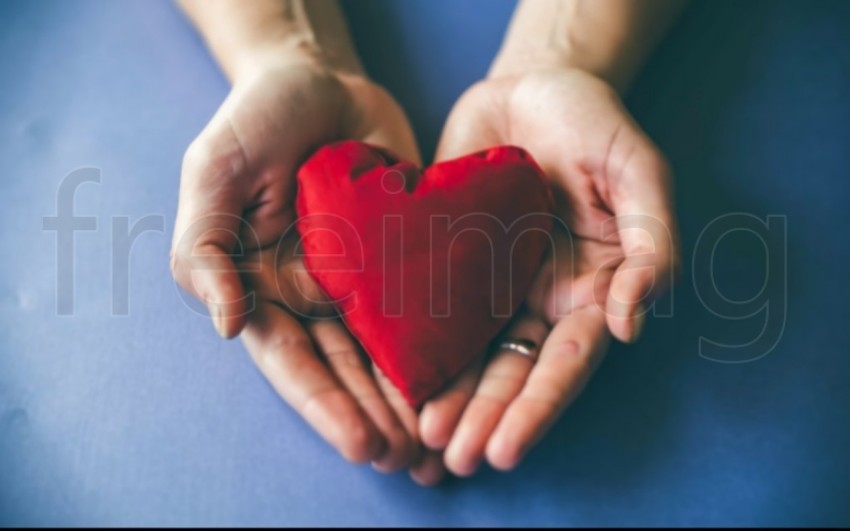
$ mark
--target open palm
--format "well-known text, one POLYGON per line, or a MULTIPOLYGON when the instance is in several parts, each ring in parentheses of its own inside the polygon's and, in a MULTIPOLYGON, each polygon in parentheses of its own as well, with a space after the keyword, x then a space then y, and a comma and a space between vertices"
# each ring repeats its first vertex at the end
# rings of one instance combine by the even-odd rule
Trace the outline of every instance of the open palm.
POLYGON ((543 267, 524 307, 506 332, 506 336, 529 339, 542 346, 537 361, 508 352, 499 352, 468 370, 449 389, 427 404, 422 412, 420 430, 425 444, 434 449, 445 449, 445 463, 458 475, 472 474, 485 457, 495 468, 511 469, 577 395, 603 356, 610 332, 624 342, 636 339, 648 302, 669 285, 678 262, 675 222, 671 206, 669 173, 664 158, 628 114, 615 91, 599 79, 579 70, 542 70, 522 75, 485 80, 469 89, 450 113, 438 150, 437 159, 447 159, 495 145, 512 143, 528 150, 551 180, 561 225, 555 230, 553 251, 543 267))
POLYGON ((321 320, 333 314, 331 306, 320 302, 320 293, 291 252, 292 241, 285 238, 294 220, 295 175, 300 164, 320 145, 341 139, 356 139, 383 146, 411 161, 419 162, 419 154, 406 117, 390 95, 360 75, 335 73, 309 61, 290 61, 258 68, 256 72, 241 76, 222 106, 186 152, 182 171, 179 204, 172 251, 172 270, 179 284, 207 304, 219 333, 228 338, 240 333, 260 369, 283 397, 344 456, 353 461, 372 461, 379 469, 389 471, 417 463, 416 418, 360 357, 356 344, 337 320, 321 320))

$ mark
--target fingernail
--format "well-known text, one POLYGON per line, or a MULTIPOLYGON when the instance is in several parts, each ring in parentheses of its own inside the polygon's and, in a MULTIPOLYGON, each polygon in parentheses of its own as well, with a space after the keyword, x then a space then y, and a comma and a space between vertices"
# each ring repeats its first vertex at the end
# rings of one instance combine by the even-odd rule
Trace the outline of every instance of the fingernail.
POLYGON ((646 318, 646 311, 643 305, 639 304, 635 309, 635 312, 632 320, 633 324, 633 330, 629 342, 632 343, 636 341, 640 336, 643 330, 646 318))
POLYGON ((225 333, 224 326, 220 305, 214 302, 210 302, 208 306, 210 314, 212 318, 213 324, 217 332, 221 337, 226 339, 227 337, 225 333))

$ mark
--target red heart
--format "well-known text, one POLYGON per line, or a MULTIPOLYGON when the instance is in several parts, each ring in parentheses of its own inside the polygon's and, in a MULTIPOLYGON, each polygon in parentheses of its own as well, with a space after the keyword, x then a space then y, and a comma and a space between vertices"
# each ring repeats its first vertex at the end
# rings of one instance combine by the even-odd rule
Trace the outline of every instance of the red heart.
POLYGON ((414 407, 418 407, 481 354, 526 297, 549 241, 551 197, 541 171, 528 154, 518 147, 502 146, 434 165, 421 172, 414 164, 398 160, 387 151, 354 141, 345 141, 321 147, 299 170, 297 204, 298 224, 306 268, 328 297, 335 303, 348 328, 376 364, 414 407))

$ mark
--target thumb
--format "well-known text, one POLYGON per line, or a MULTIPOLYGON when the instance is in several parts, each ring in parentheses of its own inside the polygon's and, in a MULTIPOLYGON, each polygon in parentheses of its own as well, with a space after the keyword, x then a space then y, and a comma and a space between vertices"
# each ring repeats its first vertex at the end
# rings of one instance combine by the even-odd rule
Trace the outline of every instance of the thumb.
POLYGON ((615 171, 619 178, 607 180, 611 186, 611 200, 615 216, 603 230, 619 237, 625 256, 613 275, 606 303, 607 323, 612 334, 623 342, 635 341, 641 332, 645 313, 654 298, 666 291, 674 281, 680 262, 677 231, 672 203, 670 171, 664 158, 648 140, 641 135, 638 145, 625 159, 628 164, 615 171))
POLYGON ((503 140, 489 122, 488 113, 484 112, 478 112, 478 100, 476 93, 481 87, 474 86, 465 93, 450 112, 443 129, 435 155, 436 162, 452 159, 502 144, 503 140))
POLYGON ((179 202, 171 253, 171 267, 173 276, 180 286, 204 302, 220 335, 227 338, 237 335, 245 325, 246 298, 234 257, 238 249, 256 246, 258 242, 241 242, 238 235, 252 232, 244 230, 241 216, 247 187, 237 182, 244 162, 239 149, 214 152, 197 141, 186 152, 182 170, 179 202))

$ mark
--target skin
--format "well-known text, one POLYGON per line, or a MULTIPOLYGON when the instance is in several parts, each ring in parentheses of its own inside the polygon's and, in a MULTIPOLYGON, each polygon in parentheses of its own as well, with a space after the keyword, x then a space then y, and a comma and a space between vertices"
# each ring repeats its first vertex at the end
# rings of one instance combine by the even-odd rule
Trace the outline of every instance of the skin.
POLYGON ((450 116, 438 153, 442 159, 490 145, 517 144, 532 152, 558 193, 556 212, 564 223, 556 227, 554 254, 544 265, 520 315, 505 336, 531 339, 541 346, 537 362, 508 351, 496 352, 484 366, 472 368, 450 389, 424 406, 420 428, 425 442, 431 449, 445 449, 445 462, 453 473, 464 476, 473 473, 485 457, 494 468, 512 469, 582 389, 601 360, 612 332, 625 342, 636 339, 644 310, 640 308, 645 293, 668 278, 676 263, 669 202, 669 172, 662 156, 627 114, 613 89, 582 70, 554 69, 488 80, 472 88, 458 103, 450 116), (623 231, 611 218, 616 215, 639 217, 623 231))
POLYGON ((451 111, 438 148, 438 161, 494 145, 513 144, 529 150, 551 180, 557 201, 556 213, 563 223, 555 230, 553 251, 543 267, 524 307, 504 336, 530 339, 541 346, 536 362, 510 351, 494 352, 486 362, 474 366, 422 410, 419 429, 424 443, 433 450, 444 450, 444 462, 454 475, 472 475, 484 460, 498 470, 512 470, 585 386, 604 354, 611 335, 624 342, 636 341, 652 298, 667 289, 679 267, 676 221, 673 214, 670 171, 664 157, 625 110, 618 91, 625 91, 642 60, 681 6, 672 1, 632 2, 628 0, 558 1, 521 2, 502 48, 488 76, 465 93, 451 111))
POLYGON ((416 414, 360 351, 293 252, 295 170, 317 146, 340 139, 356 139, 380 145, 412 161, 421 163, 410 125, 395 100, 364 74, 336 4, 328 0, 295 1, 181 0, 181 4, 234 85, 227 99, 187 150, 181 174, 180 196, 172 252, 172 271, 179 284, 207 304, 214 324, 223 338, 240 334, 255 363, 279 394, 345 458, 386 472, 407 469, 418 484, 433 485, 442 478, 446 467, 457 475, 471 475, 485 459, 498 469, 512 469, 581 390, 600 361, 611 335, 626 342, 636 340, 650 299, 665 289, 678 265, 675 221, 671 204, 669 170, 660 153, 624 110, 619 96, 678 9, 677 3, 665 0, 544 0, 521 2, 488 78, 471 87, 456 104, 445 127, 436 159, 444 160, 498 144, 518 144, 531 152, 551 180, 562 222, 555 232, 553 250, 525 304, 505 335, 530 339, 542 346, 537 363, 512 352, 496 352, 478 362, 416 414))
POLYGON ((184 158, 172 254, 172 272, 180 285, 206 303, 218 332, 225 338, 240 334, 257 365, 278 393, 345 458, 356 463, 371 462, 377 470, 389 472, 409 467, 415 480, 426 485, 438 482, 444 470, 436 454, 426 451, 418 440, 418 419, 397 393, 364 359, 358 347, 333 314, 328 304, 310 302, 322 296, 291 251, 294 241, 286 237, 294 218, 295 175, 299 165, 316 147, 340 139, 356 139, 386 147, 403 157, 419 163, 419 155, 408 120, 392 96, 363 75, 334 2, 289 3, 267 0, 247 3, 219 0, 212 2, 183 2, 183 7, 198 26, 234 86, 216 114, 189 147, 184 158), (244 247, 248 251, 237 257, 237 249, 244 247))

